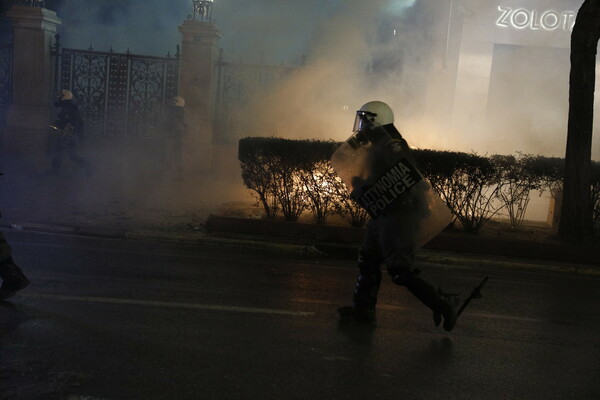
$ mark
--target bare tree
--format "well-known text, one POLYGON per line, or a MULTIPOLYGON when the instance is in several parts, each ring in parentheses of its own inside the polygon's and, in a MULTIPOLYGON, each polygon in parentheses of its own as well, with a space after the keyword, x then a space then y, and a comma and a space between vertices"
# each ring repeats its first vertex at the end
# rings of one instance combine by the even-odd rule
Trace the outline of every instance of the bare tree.
POLYGON ((596 55, 598 42, 600 38, 600 0, 585 0, 578 12, 571 37, 571 49, 570 58, 571 62, 569 100, 569 113, 565 168, 564 193, 559 230, 559 235, 563 241, 573 243, 585 243, 591 241, 593 237, 591 194, 591 158, 595 77, 596 55))

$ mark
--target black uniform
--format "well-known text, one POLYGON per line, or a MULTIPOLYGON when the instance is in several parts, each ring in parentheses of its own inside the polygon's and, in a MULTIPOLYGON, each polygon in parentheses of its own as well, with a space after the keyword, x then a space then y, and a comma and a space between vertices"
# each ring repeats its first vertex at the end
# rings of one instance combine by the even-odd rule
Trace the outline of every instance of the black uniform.
POLYGON ((53 104, 60 109, 53 125, 56 131, 53 138, 52 145, 52 171, 57 173, 60 168, 65 151, 71 160, 80 167, 83 168, 88 176, 91 174, 91 168, 87 161, 78 155, 76 150, 78 142, 82 139, 84 131, 83 123, 77 105, 71 100, 59 100, 53 104))
MULTIPOLYGON (((352 315, 356 320, 375 321, 375 308, 382 278, 381 266, 384 265, 393 282, 406 288, 417 298, 433 311, 435 324, 440 324, 442 315, 444 316, 444 327, 447 331, 452 329, 456 320, 455 299, 443 293, 438 286, 431 283, 419 276, 420 271, 414 267, 414 249, 407 249, 400 253, 389 246, 385 236, 386 232, 379 227, 380 221, 376 218, 369 221, 366 233, 359 251, 358 263, 359 273, 355 287, 352 307, 344 307, 338 310, 343 315, 352 315)), ((391 153, 400 151, 404 154, 414 163, 407 143, 392 124, 383 126, 391 138, 385 145, 386 151, 391 153)))

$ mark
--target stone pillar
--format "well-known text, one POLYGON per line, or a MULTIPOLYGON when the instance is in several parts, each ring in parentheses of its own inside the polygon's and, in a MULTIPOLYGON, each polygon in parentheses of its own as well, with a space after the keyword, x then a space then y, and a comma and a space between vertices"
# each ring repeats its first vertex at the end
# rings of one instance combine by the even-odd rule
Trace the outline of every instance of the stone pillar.
POLYGON ((46 144, 47 127, 52 122, 54 114, 52 102, 54 87, 54 60, 51 54, 51 49, 57 29, 61 22, 54 11, 48 9, 15 5, 6 13, 12 22, 14 37, 12 94, 12 103, 7 113, 7 124, 4 135, 3 151, 7 154, 14 154, 23 161, 38 164, 46 162, 44 151, 46 144))
POLYGON ((210 172, 213 164, 213 112, 216 83, 216 70, 217 48, 221 35, 213 23, 187 20, 179 28, 182 35, 181 61, 179 89, 180 96, 186 100, 186 134, 184 140, 184 151, 183 158, 185 171, 195 173, 210 172))

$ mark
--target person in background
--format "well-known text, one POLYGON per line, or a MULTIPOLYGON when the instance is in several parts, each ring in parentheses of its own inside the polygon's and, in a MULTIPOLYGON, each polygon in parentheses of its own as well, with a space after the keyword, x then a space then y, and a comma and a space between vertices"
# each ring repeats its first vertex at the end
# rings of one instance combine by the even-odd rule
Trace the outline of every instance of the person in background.
POLYGON ((53 135, 53 139, 51 145, 51 174, 59 174, 65 151, 70 159, 79 167, 84 170, 87 176, 91 176, 92 172, 90 164, 77 153, 77 145, 83 139, 84 127, 78 108, 74 101, 72 92, 68 90, 62 90, 58 95, 58 100, 54 103, 55 107, 60 108, 55 120, 51 126, 53 135))

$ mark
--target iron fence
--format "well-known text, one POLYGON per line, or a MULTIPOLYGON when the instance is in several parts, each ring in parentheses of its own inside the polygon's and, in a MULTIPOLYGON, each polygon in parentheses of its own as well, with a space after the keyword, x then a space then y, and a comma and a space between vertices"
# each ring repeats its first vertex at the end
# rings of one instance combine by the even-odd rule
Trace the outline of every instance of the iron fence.
POLYGON ((236 117, 245 107, 260 100, 260 98, 278 85, 285 81, 297 67, 267 65, 261 64, 236 63, 224 61, 223 52, 221 49, 217 64, 218 69, 217 76, 217 87, 215 111, 215 141, 222 143, 234 143, 238 138, 237 132, 243 129, 236 117))
MULTIPOLYGON (((107 137, 159 139, 161 117, 168 100, 178 94, 179 68, 179 45, 174 56, 158 57, 137 55, 129 53, 101 52, 90 49, 84 50, 61 48, 58 36, 54 52, 57 57, 55 84, 58 89, 68 89, 72 91, 79 106, 89 134, 107 137)), ((219 143, 227 143, 237 139, 237 133, 241 128, 236 118, 238 112, 287 78, 297 67, 224 62, 222 50, 217 63, 217 76, 214 113, 215 141, 219 143)))
POLYGON ((72 91, 86 125, 86 133, 108 137, 159 139, 161 116, 169 100, 178 93, 179 68, 179 45, 175 57, 158 57, 137 55, 129 53, 101 52, 92 49, 82 50, 61 48, 58 36, 54 53, 57 57, 57 74, 56 81, 57 89, 67 89, 72 91))

